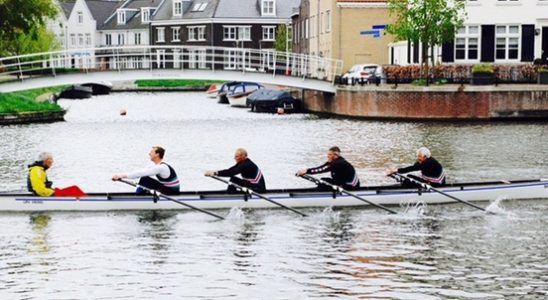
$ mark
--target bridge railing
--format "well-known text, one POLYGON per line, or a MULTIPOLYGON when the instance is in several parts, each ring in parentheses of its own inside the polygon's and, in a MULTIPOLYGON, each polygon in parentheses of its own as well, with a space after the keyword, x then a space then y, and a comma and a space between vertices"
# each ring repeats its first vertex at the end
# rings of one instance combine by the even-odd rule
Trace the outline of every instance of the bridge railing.
POLYGON ((187 46, 120 46, 118 47, 104 47, 48 52, 0 58, 0 76, 10 76, 22 80, 30 77, 56 75, 61 73, 136 70, 148 70, 152 71, 161 69, 180 70, 208 70, 212 71, 223 70, 237 71, 242 73, 253 72, 272 74, 272 76, 285 76, 300 77, 304 80, 311 79, 334 82, 335 76, 342 73, 342 61, 338 60, 295 53, 279 52, 269 49, 254 49, 219 47, 187 46))

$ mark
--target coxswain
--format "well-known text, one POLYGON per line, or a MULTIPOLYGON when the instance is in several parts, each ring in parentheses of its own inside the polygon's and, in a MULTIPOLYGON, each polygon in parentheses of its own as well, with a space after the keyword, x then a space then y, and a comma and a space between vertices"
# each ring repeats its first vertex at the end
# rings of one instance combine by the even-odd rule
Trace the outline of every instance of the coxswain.
POLYGON ((55 194, 55 190, 52 187, 52 182, 48 180, 46 171, 52 167, 54 161, 52 153, 47 152, 40 153, 37 161, 30 165, 28 165, 28 169, 27 186, 28 191, 33 193, 34 195, 46 197, 52 196, 55 194))

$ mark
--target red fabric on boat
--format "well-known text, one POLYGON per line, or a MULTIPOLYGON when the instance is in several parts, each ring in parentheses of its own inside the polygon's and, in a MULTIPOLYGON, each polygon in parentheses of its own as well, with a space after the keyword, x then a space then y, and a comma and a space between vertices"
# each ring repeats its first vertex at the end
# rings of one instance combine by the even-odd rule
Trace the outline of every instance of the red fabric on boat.
POLYGON ((55 187, 55 191, 54 195, 60 197, 82 197, 86 196, 86 193, 81 190, 78 186, 74 185, 62 189, 56 188, 55 187))

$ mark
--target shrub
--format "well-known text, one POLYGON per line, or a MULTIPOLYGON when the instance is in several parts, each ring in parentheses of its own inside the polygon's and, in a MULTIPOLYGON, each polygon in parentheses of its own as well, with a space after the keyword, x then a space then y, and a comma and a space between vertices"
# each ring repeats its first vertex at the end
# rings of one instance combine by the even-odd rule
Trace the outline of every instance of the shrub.
POLYGON ((495 69, 492 64, 477 64, 472 67, 472 74, 495 74, 495 69))

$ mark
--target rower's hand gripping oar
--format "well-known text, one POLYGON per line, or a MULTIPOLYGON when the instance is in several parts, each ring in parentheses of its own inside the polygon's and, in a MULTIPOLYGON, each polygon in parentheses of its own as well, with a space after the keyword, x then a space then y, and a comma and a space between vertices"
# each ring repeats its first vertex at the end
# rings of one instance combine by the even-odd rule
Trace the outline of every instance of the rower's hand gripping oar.
POLYGON ((179 204, 187 207, 191 209, 196 210, 209 215, 215 217, 219 219, 224 220, 224 217, 218 215, 214 213, 201 209, 189 204, 183 202, 176 199, 163 194, 156 190, 148 188, 133 182, 126 180, 122 179, 118 179, 116 180, 135 187, 137 187, 147 191, 153 194, 153 196, 157 197, 161 197, 179 204))
MULTIPOLYGON (((357 195, 344 189, 340 186, 332 184, 324 180, 316 178, 312 176, 305 174, 304 174, 299 177, 301 177, 314 183, 318 185, 322 184, 329 186, 334 190, 338 192, 346 194, 366 203, 367 203, 373 206, 384 210, 388 212, 393 214, 397 214, 397 212, 393 210, 379 204, 373 202, 357 195)), ((299 176, 298 174, 295 176, 299 176)))
POLYGON ((389 176, 396 178, 401 180, 406 179, 418 185, 428 191, 431 190, 457 201, 467 205, 483 211, 487 213, 495 214, 494 212, 490 211, 487 210, 481 207, 467 201, 463 200, 451 195, 444 192, 440 190, 435 188, 428 184, 415 179, 409 176, 404 175, 399 173, 395 173, 389 176))
POLYGON ((287 209, 300 215, 304 217, 307 216, 307 215, 297 210, 280 203, 273 200, 268 197, 258 193, 249 188, 245 187, 242 186, 214 175, 205 175, 211 177, 228 185, 231 185, 235 187, 245 193, 250 195, 254 195, 265 200, 283 208, 287 209))

